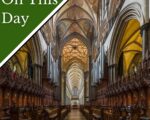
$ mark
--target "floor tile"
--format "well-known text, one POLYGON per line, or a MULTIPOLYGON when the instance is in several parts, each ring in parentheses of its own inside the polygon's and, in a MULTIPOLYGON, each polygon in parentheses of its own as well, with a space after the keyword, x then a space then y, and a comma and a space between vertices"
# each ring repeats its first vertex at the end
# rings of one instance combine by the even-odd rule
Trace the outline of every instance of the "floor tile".
POLYGON ((82 113, 81 114, 80 110, 76 109, 75 109, 71 110, 71 111, 67 116, 65 119, 66 120, 86 120, 82 113))

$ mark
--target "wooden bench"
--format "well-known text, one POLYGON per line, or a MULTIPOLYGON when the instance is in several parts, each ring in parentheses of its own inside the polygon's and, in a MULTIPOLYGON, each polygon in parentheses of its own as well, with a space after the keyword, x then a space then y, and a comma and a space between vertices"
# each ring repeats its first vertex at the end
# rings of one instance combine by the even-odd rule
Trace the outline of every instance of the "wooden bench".
MULTIPOLYGON (((20 120, 30 120, 31 118, 30 114, 28 113, 33 113, 28 109, 30 108, 19 108, 19 117, 18 115, 19 119, 20 120)), ((36 119, 35 118, 35 120, 36 120, 36 119)))
POLYGON ((1 115, 0 120, 10 120, 10 117, 9 108, 3 108, 1 111, 1 115))
POLYGON ((88 106, 80 106, 80 110, 82 113, 86 118, 87 119, 89 119, 90 115, 90 111, 88 106))
POLYGON ((102 110, 98 108, 92 108, 92 118, 95 120, 101 120, 102 118, 102 110))
POLYGON ((148 117, 141 117, 140 120, 150 120, 150 118, 148 117))
POLYGON ((61 109, 61 119, 63 120, 69 112, 70 110, 70 106, 62 106, 61 109))
POLYGON ((103 112, 101 108, 96 106, 94 106, 91 108, 90 108, 87 106, 82 106, 81 105, 80 110, 87 119, 97 120, 101 120, 102 118, 102 112, 103 112))
POLYGON ((89 114, 89 110, 86 108, 84 108, 83 111, 85 115, 88 115, 89 114))
POLYGON ((14 107, 6 107, 2 109, 2 113, 0 119, 1 120, 19 120, 18 117, 19 119, 19 115, 18 108, 16 107, 12 108, 14 107))
POLYGON ((121 115, 121 111, 119 107, 113 107, 113 111, 112 112, 113 116, 113 120, 119 120, 119 119, 121 115))
POLYGON ((8 107, 9 108, 2 109, 1 112, 0 120, 61 120, 61 118, 63 119, 67 115, 69 111, 69 107, 64 106, 63 108, 51 107, 41 107, 43 106, 37 107, 33 107, 33 106, 31 107, 22 107, 13 109, 8 107))
POLYGON ((67 113, 67 109, 62 109, 61 112, 61 119, 65 118, 65 116, 66 116, 68 112, 67 113))
POLYGON ((39 108, 37 111, 37 120, 42 120, 43 116, 43 108, 39 108))
POLYGON ((45 111, 46 112, 48 113, 48 119, 50 120, 54 120, 58 118, 59 117, 58 112, 59 109, 57 108, 46 108, 45 111))

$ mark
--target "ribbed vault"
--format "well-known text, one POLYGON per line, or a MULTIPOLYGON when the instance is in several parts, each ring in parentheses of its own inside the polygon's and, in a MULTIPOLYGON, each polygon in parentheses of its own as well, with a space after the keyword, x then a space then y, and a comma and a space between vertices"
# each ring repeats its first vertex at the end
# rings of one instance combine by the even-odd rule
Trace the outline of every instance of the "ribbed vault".
POLYGON ((80 65, 77 63, 73 63, 70 67, 67 73, 67 79, 69 83, 71 90, 72 92, 74 88, 78 88, 79 92, 83 84, 84 80, 84 75, 83 70, 82 70, 80 65))
POLYGON ((76 33, 79 36, 81 36, 86 39, 85 43, 88 47, 90 40, 90 38, 93 38, 96 34, 97 32, 95 31, 97 26, 96 27, 97 19, 96 17, 97 13, 97 2, 91 2, 94 0, 90 0, 90 2, 86 0, 82 0, 73 1, 75 0, 70 0, 54 17, 54 23, 56 26, 57 35, 58 35, 61 42, 61 45, 64 45, 64 42, 65 44, 68 37, 68 36, 73 35, 76 33), (96 9, 91 9, 94 7, 96 9))
POLYGON ((75 60, 81 63, 83 63, 84 68, 87 69, 88 69, 87 66, 88 68, 87 64, 88 66, 87 62, 88 64, 88 52, 87 48, 81 41, 76 38, 73 39, 67 42, 63 49, 62 55, 62 59, 63 67, 65 70, 67 65, 68 67, 68 63, 72 63, 70 62, 75 60))
POLYGON ((59 40, 59 45, 58 51, 61 51, 61 67, 63 72, 66 73, 67 79, 66 81, 68 86, 69 83, 70 92, 71 91, 73 92, 74 88, 78 90, 78 95, 83 96, 83 91, 80 95, 81 90, 82 92, 84 87, 84 73, 88 71, 89 69, 89 54, 91 48, 91 44, 96 37, 97 39, 97 33, 98 33, 97 29, 98 25, 97 27, 98 1, 96 0, 79 0, 73 1, 75 0, 69 0, 67 4, 56 14, 50 22, 51 28, 54 28, 53 36, 54 38, 59 40), (57 38, 54 37, 57 36, 57 38))
POLYGON ((62 67, 65 72, 66 70, 67 76, 67 81, 69 84, 69 88, 71 88, 70 92, 71 90, 72 92, 74 88, 77 88, 79 92, 83 88, 84 78, 84 72, 88 70, 88 50, 84 43, 80 40, 76 38, 73 38, 73 39, 67 42, 64 47, 62 53, 62 67))
POLYGON ((120 46, 118 48, 118 56, 120 66, 122 61, 123 63, 123 70, 124 74, 127 74, 132 71, 136 70, 136 66, 141 62, 142 58, 142 39, 140 31, 140 24, 137 20, 133 19, 129 21, 128 20, 127 26, 124 32, 124 34, 121 41, 120 46))

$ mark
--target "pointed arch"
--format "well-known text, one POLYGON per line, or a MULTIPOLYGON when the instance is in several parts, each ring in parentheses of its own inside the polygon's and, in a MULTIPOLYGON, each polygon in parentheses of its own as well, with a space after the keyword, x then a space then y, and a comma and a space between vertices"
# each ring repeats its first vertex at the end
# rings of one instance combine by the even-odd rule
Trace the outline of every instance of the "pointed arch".
POLYGON ((123 35, 127 25, 127 22, 132 19, 133 19, 137 20, 140 24, 141 27, 144 23, 144 19, 140 4, 138 3, 134 3, 129 5, 125 8, 124 8, 118 17, 115 23, 115 26, 111 41, 111 44, 110 42, 111 47, 109 48, 109 52, 107 53, 109 53, 108 57, 109 55, 108 63, 110 66, 116 64, 117 61, 115 55, 116 57, 117 47, 118 45, 121 39, 121 38, 123 35))

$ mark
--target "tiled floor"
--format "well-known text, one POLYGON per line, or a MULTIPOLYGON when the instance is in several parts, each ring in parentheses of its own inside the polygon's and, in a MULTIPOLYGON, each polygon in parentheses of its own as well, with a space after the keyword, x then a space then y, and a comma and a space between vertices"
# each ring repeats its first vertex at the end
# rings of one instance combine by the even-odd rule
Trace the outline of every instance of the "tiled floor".
POLYGON ((77 109, 75 109, 71 110, 71 111, 67 116, 65 119, 66 120, 86 120, 82 113, 77 109))

